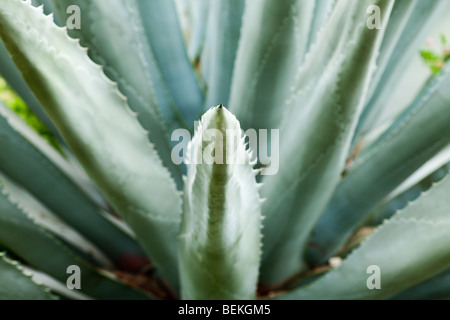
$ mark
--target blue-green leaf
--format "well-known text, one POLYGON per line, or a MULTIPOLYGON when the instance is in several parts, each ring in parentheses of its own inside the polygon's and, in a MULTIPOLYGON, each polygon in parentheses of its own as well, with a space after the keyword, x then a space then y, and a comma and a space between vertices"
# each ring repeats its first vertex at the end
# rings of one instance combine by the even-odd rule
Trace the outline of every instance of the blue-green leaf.
POLYGON ((187 158, 190 162, 185 187, 182 224, 180 239, 180 270, 183 299, 255 299, 261 248, 261 208, 257 185, 250 155, 246 150, 239 122, 228 110, 221 106, 210 110, 203 116, 190 145, 187 158))
POLYGON ((448 232, 450 223, 449 199, 450 187, 450 176, 445 179, 404 210, 385 223, 376 231, 338 267, 311 284, 280 297, 282 299, 383 299, 390 298, 438 274, 450 266, 450 233, 448 232), (371 277, 379 274, 380 289, 369 289, 368 282, 373 283, 371 277), (370 269, 371 265, 377 268, 370 269))
POLYGON ((443 166, 425 178, 423 178, 420 182, 392 197, 390 196, 381 203, 370 215, 364 224, 373 225, 379 225, 385 220, 391 218, 397 211, 405 208, 411 202, 417 199, 422 193, 426 191, 435 183, 439 181, 444 177, 450 169, 450 163, 443 166))
POLYGON ((0 154, 0 170, 25 188, 62 219, 94 243, 112 260, 120 267, 126 268, 125 259, 127 255, 141 257, 145 255, 135 242, 105 219, 100 213, 96 206, 64 172, 61 167, 67 165, 59 155, 42 141, 40 137, 18 119, 16 115, 0 103, 0 142, 2 150, 0 154))
POLYGON ((33 282, 29 276, 24 274, 24 273, 20 266, 15 262, 7 258, 4 253, 0 253, 0 300, 52 300, 56 298, 50 294, 49 290, 44 287, 33 282))
POLYGON ((143 9, 137 7, 139 1, 129 0, 92 1, 76 0, 54 0, 55 11, 62 22, 70 15, 65 12, 71 4, 80 6, 82 22, 81 29, 72 29, 68 31, 70 35, 81 40, 82 45, 89 47, 89 56, 97 63, 105 67, 105 73, 114 81, 118 81, 120 90, 125 95, 132 110, 136 112, 139 121, 144 128, 149 131, 149 136, 163 162, 181 189, 181 168, 171 161, 171 152, 168 129, 164 122, 164 118, 168 126, 178 128, 184 126, 180 123, 181 117, 176 117, 174 106, 163 78, 151 44, 147 38, 146 32, 139 11, 143 9))
POLYGON ((318 38, 320 32, 324 27, 337 1, 335 0, 315 0, 315 6, 313 16, 313 20, 311 26, 311 30, 309 35, 308 46, 308 52, 316 42, 318 38))
POLYGON ((312 18, 315 5, 315 1, 291 0, 280 1, 264 0, 246 1, 240 40, 233 75, 230 100, 230 107, 240 121, 243 128, 266 129, 278 128, 282 117, 286 98, 291 88, 296 71, 300 66, 306 53, 312 18))
POLYGON ((228 106, 231 86, 231 83, 240 35, 242 17, 245 5, 245 1, 239 0, 219 0, 211 2, 206 45, 209 51, 209 58, 208 73, 206 76, 208 89, 206 105, 208 108, 222 103, 228 106))
POLYGON ((209 0, 198 0, 196 1, 191 1, 189 9, 192 17, 192 28, 189 41, 188 52, 189 57, 192 62, 196 62, 200 57, 203 48, 205 43, 207 31, 208 20, 208 16, 210 9, 210 4, 216 3, 209 0))
POLYGON ((136 1, 146 33, 148 39, 161 73, 173 100, 179 111, 189 127, 193 127, 193 122, 198 119, 203 109, 203 104, 204 98, 193 68, 190 63, 188 58, 182 36, 178 19, 173 1, 163 0, 154 0, 150 1, 136 1), (164 37, 160 36, 164 33, 164 37))
POLYGON ((426 162, 450 144, 450 97, 448 90, 450 83, 450 66, 447 66, 440 77, 435 79, 425 91, 408 109, 404 111, 394 124, 355 161, 355 166, 341 182, 337 188, 329 205, 315 229, 312 239, 311 259, 317 263, 321 263, 333 255, 351 234, 367 217, 372 209, 378 204, 406 179, 426 162))
POLYGON ((428 280, 425 281, 393 297, 392 299, 397 300, 420 300, 443 299, 448 299, 450 296, 450 269, 446 269, 446 270, 428 280))
POLYGON ((13 200, 9 193, 11 190, 6 189, 4 182, 0 180, 0 242, 4 244, 14 253, 19 256, 31 265, 36 267, 64 283, 71 274, 67 274, 67 268, 72 265, 76 265, 80 267, 81 271, 81 287, 83 292, 97 299, 148 299, 147 296, 131 288, 112 279, 110 275, 102 274, 78 257, 49 233, 37 225, 30 218, 13 200))
MULTIPOLYGON (((379 66, 375 75, 370 91, 369 99, 360 118, 355 136, 355 142, 362 138, 362 136, 386 121, 386 117, 385 110, 389 110, 390 114, 398 115, 401 111, 400 107, 407 106, 395 106, 396 113, 392 111, 394 107, 389 103, 392 96, 396 89, 399 89, 397 84, 414 57, 417 57, 425 39, 429 34, 436 23, 449 6, 447 1, 437 0, 426 1, 420 0, 414 0, 412 1, 396 1, 394 8, 393 17, 388 26, 386 32, 388 36, 381 49, 380 56, 378 63, 379 66)), ((405 95, 410 93, 410 87, 405 87, 405 95)))
POLYGON ((266 217, 265 224, 264 251, 262 269, 262 278, 265 283, 276 284, 307 268, 304 257, 309 235, 330 199, 339 180, 350 146, 352 135, 362 108, 369 83, 375 67, 375 60, 383 35, 383 31, 394 1, 381 0, 374 3, 384 12, 381 22, 382 26, 380 30, 366 28, 367 8, 372 1, 366 1, 344 1, 338 2, 333 13, 321 35, 320 45, 314 46, 298 76, 297 91, 293 92, 288 108, 280 128, 279 170, 277 174, 265 177, 261 196, 267 199, 263 207, 263 213, 266 217), (317 75, 317 80, 305 88, 302 84, 315 69, 323 69, 322 75, 317 75), (319 63, 330 53, 332 58, 325 66, 319 63), (336 46, 325 50, 329 44, 323 41, 329 37, 336 46))
POLYGON ((51 132, 57 136, 59 136, 56 129, 53 124, 44 111, 24 80, 22 76, 12 60, 2 42, 0 40, 0 75, 7 81, 10 86, 24 101, 27 105, 35 114, 51 131, 51 132))
POLYGON ((5 0, 0 8, 0 35, 28 84, 59 130, 70 148, 106 198, 124 218, 137 235, 139 241, 159 270, 172 285, 176 287, 178 278, 176 239, 179 227, 181 207, 181 199, 174 183, 138 122, 131 112, 124 97, 105 75, 100 67, 92 62, 76 40, 70 39, 64 29, 56 27, 52 20, 37 9, 20 0, 5 0))

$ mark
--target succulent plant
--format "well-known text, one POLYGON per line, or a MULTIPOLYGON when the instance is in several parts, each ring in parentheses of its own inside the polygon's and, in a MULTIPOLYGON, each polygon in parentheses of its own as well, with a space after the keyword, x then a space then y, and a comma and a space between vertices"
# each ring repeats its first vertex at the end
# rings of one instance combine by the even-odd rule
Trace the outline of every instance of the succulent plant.
POLYGON ((282 0, 93 0, 2 0, 0 4, 0 74, 53 134, 52 145, 1 103, 0 109, 0 299, 51 299, 55 298, 134 299, 178 298, 185 299, 415 299, 449 297, 450 247, 450 185, 448 157, 440 157, 450 144, 450 65, 431 78, 417 96, 397 84, 440 17, 449 13, 446 0, 282 0), (404 104, 394 106, 392 97, 399 89, 404 95, 404 104), (188 145, 181 135, 175 133, 180 129, 194 136, 188 145), (258 132, 258 151, 247 131, 258 132), (397 110, 392 117, 384 117, 389 108, 397 110), (277 171, 267 173, 278 157, 277 171), (271 137, 260 135, 265 130, 273 130, 271 137), (174 155, 184 158, 184 163, 174 162, 174 155))

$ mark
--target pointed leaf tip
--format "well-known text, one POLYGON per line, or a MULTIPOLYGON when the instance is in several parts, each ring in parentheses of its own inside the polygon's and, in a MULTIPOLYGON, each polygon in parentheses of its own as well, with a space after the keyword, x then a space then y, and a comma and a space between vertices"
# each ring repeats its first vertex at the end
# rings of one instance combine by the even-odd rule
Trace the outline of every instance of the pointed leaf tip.
POLYGON ((189 148, 189 159, 196 160, 190 162, 185 185, 184 202, 179 252, 183 299, 253 299, 255 296, 260 258, 260 248, 261 205, 259 199, 258 188, 248 152, 245 147, 239 122, 233 114, 221 105, 211 109, 203 115, 189 148), (218 154, 224 155, 218 163, 218 154))

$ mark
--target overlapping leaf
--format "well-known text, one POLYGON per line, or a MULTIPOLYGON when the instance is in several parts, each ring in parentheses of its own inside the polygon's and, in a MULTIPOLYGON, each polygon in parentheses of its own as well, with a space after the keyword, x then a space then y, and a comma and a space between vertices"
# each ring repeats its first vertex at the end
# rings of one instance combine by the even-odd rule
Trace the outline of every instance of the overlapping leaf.
POLYGON ((261 223, 259 194, 254 172, 249 153, 245 150, 244 141, 239 123, 229 111, 221 106, 209 111, 203 116, 190 146, 188 157, 188 172, 185 184, 183 219, 180 240, 180 269, 183 299, 251 299, 255 297, 259 266, 261 241, 260 231, 261 223))
POLYGON ((100 67, 89 60, 85 51, 61 29, 55 26, 51 18, 43 15, 40 10, 20 0, 6 0, 0 8, 0 36, 31 89, 54 122, 69 146, 92 179, 110 202, 125 219, 137 235, 142 245, 161 272, 175 286, 177 282, 176 237, 178 232, 180 209, 180 199, 174 183, 135 117, 133 117, 124 97, 119 93, 116 86, 105 77, 100 67))
POLYGON ((350 146, 352 135, 362 108, 369 83, 375 67, 375 59, 383 37, 383 27, 388 20, 393 1, 380 0, 376 2, 383 12, 380 30, 367 28, 366 21, 368 17, 366 11, 371 1, 341 1, 337 3, 334 11, 321 35, 320 40, 308 55, 304 66, 300 69, 295 86, 297 90, 292 93, 287 111, 280 127, 280 171, 275 175, 266 177, 262 195, 269 200, 263 205, 263 215, 268 216, 265 221, 264 254, 262 269, 262 276, 264 281, 271 284, 276 284, 306 268, 304 255, 309 234, 325 208, 339 180, 350 146), (312 73, 316 78, 308 79, 312 73), (311 81, 306 87, 307 80, 311 81))
POLYGON ((397 120, 388 131, 384 134, 365 152, 361 156, 348 176, 344 178, 337 188, 326 211, 316 227, 312 240, 312 258, 314 262, 321 263, 333 255, 354 230, 360 224, 366 219, 372 209, 407 178, 435 155, 450 144, 450 116, 448 87, 450 83, 450 66, 447 66, 440 77, 436 78, 424 92, 416 100, 397 120))
POLYGON ((450 204, 448 195, 450 191, 450 177, 447 177, 403 211, 399 213, 383 225, 365 242, 357 249, 337 268, 311 284, 296 290, 279 298, 286 299, 383 299, 392 297, 403 291, 429 279, 450 267, 450 257, 448 253, 450 249, 450 235, 448 231, 450 223, 450 213, 448 209, 450 204), (372 271, 368 272, 369 266, 375 266, 379 268, 380 289, 369 290, 367 283, 372 271))

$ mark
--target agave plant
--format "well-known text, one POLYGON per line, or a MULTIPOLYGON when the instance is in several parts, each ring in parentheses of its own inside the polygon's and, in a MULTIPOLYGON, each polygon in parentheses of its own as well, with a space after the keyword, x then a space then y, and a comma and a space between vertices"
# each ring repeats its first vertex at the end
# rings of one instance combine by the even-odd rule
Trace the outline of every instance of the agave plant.
POLYGON ((58 297, 108 299, 143 299, 166 298, 199 299, 336 299, 439 298, 449 297, 450 251, 450 181, 446 157, 438 157, 450 144, 450 73, 448 65, 430 79, 416 97, 411 89, 397 85, 441 16, 449 13, 447 1, 391 0, 176 0, 42 0, 36 1, 2 0, 0 4, 0 36, 4 46, 0 50, 0 73, 59 141, 60 148, 54 148, 6 107, 0 104, 0 250, 0 298, 49 299, 58 297), (280 158, 278 173, 263 175, 269 166, 246 143, 244 130, 279 129, 279 138, 267 147, 280 158), (183 159, 204 159, 178 164, 172 159, 180 138, 173 132, 181 128, 193 135, 183 159), (392 96, 399 91, 405 95, 402 105, 394 105, 392 96), (218 154, 233 161, 216 161, 218 154), (236 139, 227 139, 230 130, 236 139))

